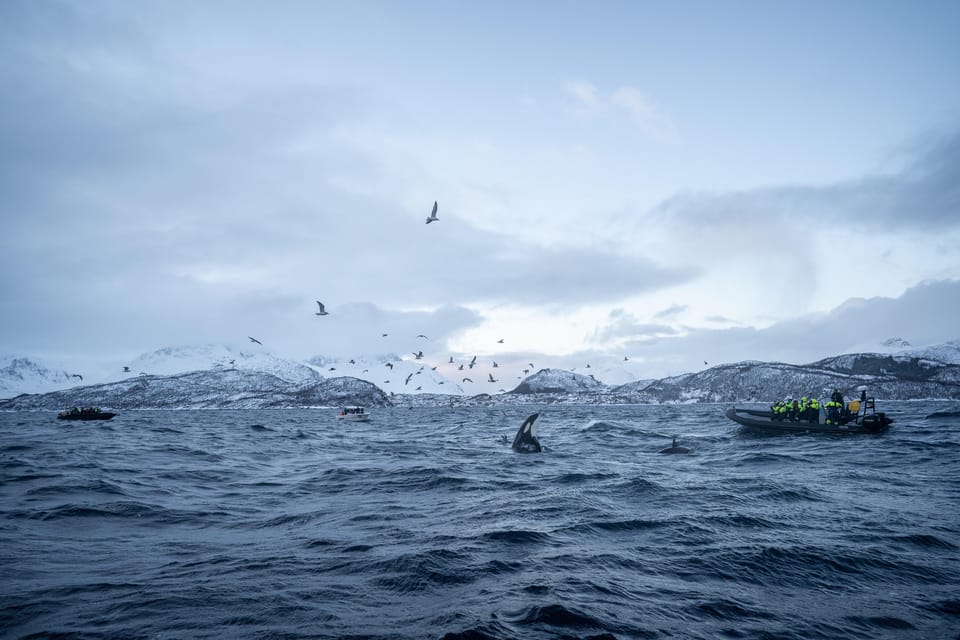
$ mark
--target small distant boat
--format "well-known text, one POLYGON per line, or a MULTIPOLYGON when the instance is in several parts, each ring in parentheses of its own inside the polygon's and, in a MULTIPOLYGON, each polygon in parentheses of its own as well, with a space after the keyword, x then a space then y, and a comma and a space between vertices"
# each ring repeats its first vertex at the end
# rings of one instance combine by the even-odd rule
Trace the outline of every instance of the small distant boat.
POLYGON ((339 414, 337 414, 337 419, 351 421, 368 421, 370 416, 363 407, 355 406, 348 406, 342 408, 339 414))
POLYGON ((865 397, 860 401, 855 400, 848 403, 845 418, 833 424, 820 423, 821 414, 815 423, 804 420, 793 421, 777 418, 772 411, 749 409, 731 408, 726 411, 725 416, 741 425, 749 428, 773 432, 811 432, 834 433, 879 433, 885 431, 894 421, 884 413, 875 411, 875 399, 865 397))
POLYGON ((93 420, 111 420, 116 414, 114 413, 101 411, 99 407, 94 407, 80 408, 74 407, 58 414, 57 418, 63 420, 82 420, 86 421, 93 420))

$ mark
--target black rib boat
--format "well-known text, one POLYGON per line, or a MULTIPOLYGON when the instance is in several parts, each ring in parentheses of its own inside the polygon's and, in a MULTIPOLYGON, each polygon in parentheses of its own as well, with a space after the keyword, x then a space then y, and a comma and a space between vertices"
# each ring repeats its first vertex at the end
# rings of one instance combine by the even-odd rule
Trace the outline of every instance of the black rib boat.
POLYGON ((732 407, 726 411, 726 417, 745 427, 767 431, 786 432, 858 433, 879 433, 885 431, 893 421, 882 412, 877 412, 865 415, 859 415, 842 424, 827 424, 816 422, 777 420, 773 419, 773 412, 732 407))
POLYGON ((85 421, 96 420, 110 420, 116 415, 115 413, 99 411, 99 408, 86 408, 82 409, 73 409, 62 412, 58 414, 57 418, 61 420, 81 420, 85 421))

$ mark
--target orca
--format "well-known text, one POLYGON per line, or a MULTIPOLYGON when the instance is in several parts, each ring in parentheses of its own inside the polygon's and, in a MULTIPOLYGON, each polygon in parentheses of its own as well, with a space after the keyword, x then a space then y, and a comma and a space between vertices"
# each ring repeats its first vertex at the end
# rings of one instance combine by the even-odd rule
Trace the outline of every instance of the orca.
POLYGON ((672 446, 661 450, 660 453, 667 454, 681 454, 690 453, 690 449, 681 446, 677 446, 677 440, 674 435, 672 446))
POLYGON ((522 453, 537 453, 542 452, 542 448, 536 436, 539 422, 539 413, 534 413, 523 421, 513 441, 512 446, 512 450, 522 453))

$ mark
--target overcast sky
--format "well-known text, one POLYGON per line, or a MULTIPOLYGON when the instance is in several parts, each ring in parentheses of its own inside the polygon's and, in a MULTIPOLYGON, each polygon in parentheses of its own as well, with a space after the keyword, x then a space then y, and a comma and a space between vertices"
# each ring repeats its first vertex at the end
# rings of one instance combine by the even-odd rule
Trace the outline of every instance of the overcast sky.
POLYGON ((128 359, 164 346, 215 343, 244 344, 253 335, 278 356, 409 354, 425 346, 437 361, 480 354, 509 362, 533 359, 571 368, 590 361, 630 359, 640 375, 656 377, 744 359, 805 362, 901 337, 918 346, 960 338, 960 3, 954 2, 259 2, 0 1, 0 353, 52 358, 128 359), (440 222, 424 224, 435 199, 440 222), (314 316, 319 298, 331 315, 314 316))

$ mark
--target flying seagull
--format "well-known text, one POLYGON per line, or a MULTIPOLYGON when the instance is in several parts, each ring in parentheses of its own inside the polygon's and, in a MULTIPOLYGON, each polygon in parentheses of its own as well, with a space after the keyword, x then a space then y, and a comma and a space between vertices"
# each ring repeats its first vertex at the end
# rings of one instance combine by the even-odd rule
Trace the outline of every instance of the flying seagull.
POLYGON ((493 365, 492 363, 493 368, 498 368, 499 366, 497 362, 495 361, 493 361, 493 365))
POLYGON ((393 363, 389 362, 385 363, 385 366, 389 367, 392 370, 394 367, 393 363))
POLYGON ((435 200, 430 216, 426 220, 426 225, 432 222, 438 220, 437 213, 438 205, 435 200))
POLYGON ((469 378, 466 377, 462 379, 462 382, 474 382, 469 378))
POLYGON ((248 336, 249 340, 254 343, 258 344, 262 346, 262 342, 252 337, 248 336))
POLYGON ((450 355, 448 364, 452 364, 454 363, 454 359, 450 355))
POLYGON ((130 372, 130 370, 129 366, 124 366, 123 369, 124 372, 130 372))
POLYGON ((423 334, 419 334, 415 337, 419 338, 423 338, 429 340, 429 338, 423 334))
POLYGON ((83 378, 82 375, 78 374, 71 374, 71 377, 75 377, 80 379, 82 382, 83 378))
POLYGON ((412 373, 411 373, 406 377, 404 385, 407 385, 414 374, 412 373))
POLYGON ((488 373, 489 378, 489 382, 494 383, 498 381, 492 376, 492 373, 488 373))
POLYGON ((328 312, 325 311, 325 307, 324 306, 320 301, 315 301, 318 305, 319 309, 319 311, 315 313, 315 315, 320 316, 328 315, 328 312))
POLYGON ((496 342, 499 344, 503 344, 504 342, 504 340, 502 339, 500 339, 496 342))
POLYGON ((421 351, 414 353, 415 359, 421 359, 424 357, 423 354, 422 349, 421 351))

